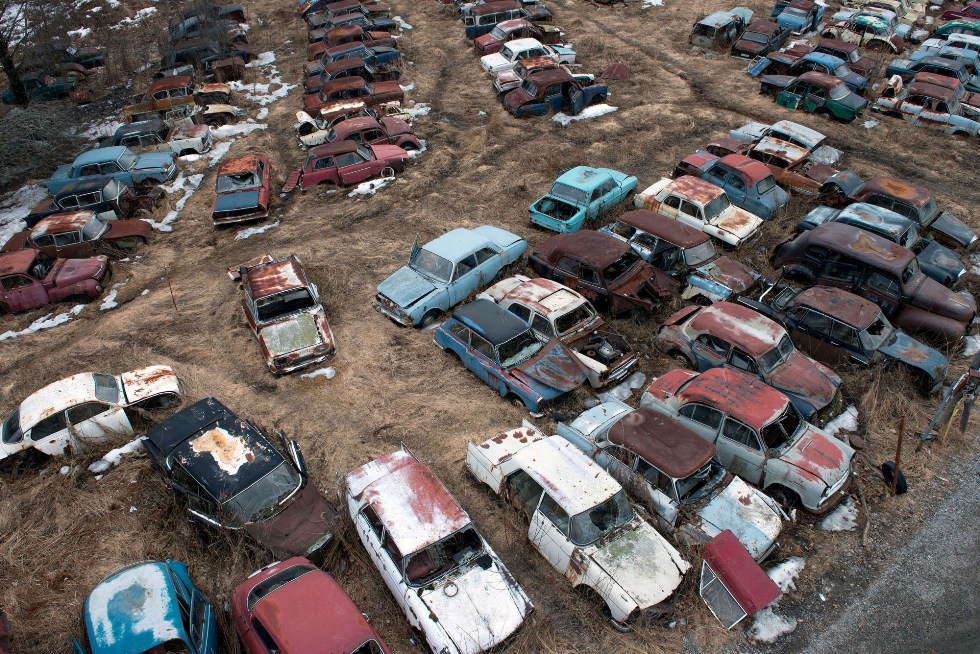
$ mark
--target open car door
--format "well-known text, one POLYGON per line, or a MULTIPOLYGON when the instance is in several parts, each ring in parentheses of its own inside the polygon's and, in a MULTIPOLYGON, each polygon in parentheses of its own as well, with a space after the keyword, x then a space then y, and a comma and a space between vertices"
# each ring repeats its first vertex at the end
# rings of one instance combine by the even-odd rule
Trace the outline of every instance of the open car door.
POLYGON ((746 617, 752 615, 765 608, 781 595, 780 589, 767 575, 730 530, 724 530, 702 548, 702 568, 698 592, 711 611, 726 629, 730 629, 746 617))

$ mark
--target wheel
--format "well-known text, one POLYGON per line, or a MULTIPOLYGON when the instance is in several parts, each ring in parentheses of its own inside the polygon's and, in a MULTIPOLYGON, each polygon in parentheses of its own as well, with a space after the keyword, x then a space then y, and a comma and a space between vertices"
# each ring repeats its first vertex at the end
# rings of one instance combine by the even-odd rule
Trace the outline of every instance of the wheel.
POLYGON ((594 97, 593 97, 589 104, 593 106, 605 103, 607 96, 599 95, 594 97))
POLYGON ((700 294, 692 298, 695 305, 706 307, 712 304, 711 300, 705 296, 700 294))
POLYGON ((384 179, 390 179, 395 177, 395 170, 392 166, 387 166, 381 170, 380 176, 384 179))
POLYGON ((430 310, 424 314, 419 324, 419 327, 424 329, 432 325, 440 316, 442 312, 436 309, 432 309, 434 310, 430 310))
POLYGON ((879 41, 872 41, 866 45, 867 50, 876 54, 882 54, 886 51, 886 45, 879 41))
POLYGON ((515 395, 511 393, 505 396, 505 399, 510 402, 513 406, 524 409, 528 409, 524 403, 520 398, 515 395))
POLYGON ((685 354, 678 350, 674 350, 668 353, 671 358, 672 358, 685 368, 694 369, 694 365, 690 358, 685 354))
POLYGON ((773 486, 766 490, 770 497, 774 500, 788 513, 797 507, 799 503, 799 496, 794 492, 781 486, 773 486))
MULTIPOLYGON (((893 485, 894 481, 895 467, 894 462, 890 461, 886 461, 881 466, 881 470, 886 484, 890 489, 893 485)), ((906 493, 908 489, 906 480, 903 473, 899 469, 898 474, 898 479, 895 491, 898 496, 906 493)))
POLYGON ((828 109, 820 108, 815 111, 816 116, 824 120, 830 121, 833 117, 828 109))
POLYGON ((414 143, 409 141, 402 144, 400 147, 405 150, 410 152, 412 151, 416 151, 420 150, 419 146, 414 143))

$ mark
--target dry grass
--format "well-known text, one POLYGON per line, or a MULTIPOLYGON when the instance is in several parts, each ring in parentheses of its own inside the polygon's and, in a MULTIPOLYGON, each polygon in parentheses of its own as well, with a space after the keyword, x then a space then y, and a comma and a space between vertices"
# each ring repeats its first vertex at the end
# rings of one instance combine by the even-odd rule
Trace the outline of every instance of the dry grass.
MULTIPOLYGON (((723 633, 691 589, 675 608, 686 626, 647 625, 626 636, 609 630, 595 605, 580 596, 531 549, 515 517, 462 473, 464 444, 517 425, 527 414, 508 404, 432 346, 431 334, 396 328, 369 307, 377 284, 404 262, 413 237, 426 241, 455 226, 498 225, 527 237, 532 249, 549 235, 528 226, 525 208, 565 168, 582 163, 630 171, 645 185, 668 173, 680 157, 749 119, 769 122, 791 117, 826 132, 860 174, 893 173, 926 184, 976 228, 980 204, 973 144, 945 140, 888 119, 871 131, 793 115, 757 94, 757 83, 742 73, 743 63, 693 53, 685 38, 696 15, 727 6, 718 1, 691 4, 670 0, 666 7, 641 11, 636 6, 603 8, 572 0, 548 3, 591 73, 616 60, 630 65, 632 80, 611 86, 615 114, 562 129, 549 120, 517 121, 503 113, 458 26, 434 2, 391 1, 397 12, 416 28, 401 40, 406 62, 404 81, 417 85, 410 97, 434 107, 415 127, 430 149, 395 183, 372 198, 356 200, 315 190, 280 201, 281 225, 266 235, 235 242, 235 230, 214 230, 208 219, 214 176, 211 170, 169 234, 158 234, 140 261, 117 266, 121 306, 110 313, 91 307, 66 326, 0 344, 0 414, 39 386, 81 370, 122 371, 157 362, 174 365, 193 398, 215 395, 237 411, 299 439, 318 487, 334 497, 337 476, 404 443, 435 470, 518 578, 538 608, 508 649, 514 652, 679 652, 690 638, 708 652, 744 649, 741 632, 723 633), (334 380, 271 377, 241 319, 236 288, 224 269, 265 252, 299 254, 321 290, 339 345, 334 380)), ((106 573, 139 559, 169 557, 185 561, 217 608, 233 587, 267 558, 236 538, 205 539, 190 525, 139 454, 96 481, 85 469, 64 477, 58 467, 89 460, 53 462, 44 474, 32 472, 0 480, 0 604, 12 618, 18 654, 48 654, 80 634, 79 617, 84 597, 106 573)), ((904 458, 913 493, 891 499, 874 472, 883 460, 892 458, 897 417, 905 414, 908 430, 923 428, 933 405, 890 374, 846 374, 846 391, 858 405, 868 444, 860 459, 860 487, 875 512, 886 513, 895 525, 915 522, 916 488, 941 469, 944 457, 974 449, 974 443, 956 437, 945 448, 907 449, 904 458)), ((410 651, 406 622, 347 527, 346 557, 328 566, 396 653, 410 651)), ((291 3, 249 3, 252 45, 259 53, 273 48, 286 79, 297 77, 307 40, 291 3)), ((811 592, 822 574, 861 552, 857 533, 827 535, 804 518, 786 530, 782 553, 807 557, 800 592, 811 592)), ((270 128, 235 143, 231 153, 262 152, 270 157, 279 181, 302 160, 291 130, 299 98, 297 92, 269 109, 270 128)), ((768 274, 767 254, 810 206, 795 199, 785 217, 767 225, 765 237, 737 256, 768 274)), ((650 347, 657 320, 614 322, 642 351, 640 369, 650 377, 671 369, 671 362, 650 347)), ((3 329, 21 329, 44 312, 3 319, 3 329)), ((226 623, 223 652, 239 651, 226 623)), ((872 537, 867 558, 885 562, 872 537)), ((951 377, 959 374, 965 362, 953 355, 951 377)), ((753 0, 749 7, 765 16, 769 5, 753 0)))

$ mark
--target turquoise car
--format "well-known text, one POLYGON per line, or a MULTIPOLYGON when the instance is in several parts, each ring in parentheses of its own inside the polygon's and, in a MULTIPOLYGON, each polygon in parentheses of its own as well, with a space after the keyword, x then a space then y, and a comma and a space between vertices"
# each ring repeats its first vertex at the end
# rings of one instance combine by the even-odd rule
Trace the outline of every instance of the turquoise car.
MULTIPOLYGON (((213 609, 189 578, 187 566, 183 563, 168 560, 164 562, 147 561, 134 564, 115 572, 95 587, 85 602, 84 622, 91 654, 142 654, 148 652, 179 652, 183 654, 215 654, 217 650, 217 625, 213 609)), ((72 642, 74 654, 89 654, 76 640, 72 642)))
POLYGON ((586 221, 594 221, 614 206, 625 200, 628 194, 635 190, 638 182, 637 178, 611 169, 580 166, 568 170, 558 177, 548 194, 535 201, 528 209, 531 223, 561 233, 575 232, 582 228, 586 221))

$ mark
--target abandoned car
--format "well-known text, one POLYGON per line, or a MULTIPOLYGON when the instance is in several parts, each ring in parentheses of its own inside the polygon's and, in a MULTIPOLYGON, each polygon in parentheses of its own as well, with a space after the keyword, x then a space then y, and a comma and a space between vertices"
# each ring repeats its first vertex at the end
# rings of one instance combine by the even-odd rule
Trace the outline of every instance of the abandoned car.
POLYGON ((545 45, 533 38, 522 38, 505 43, 499 51, 491 54, 484 55, 480 60, 480 64, 484 71, 492 76, 502 71, 512 69, 519 60, 545 57, 553 59, 560 64, 574 64, 576 56, 575 51, 566 47, 545 45))
POLYGON ((473 42, 476 49, 481 56, 492 54, 499 51, 504 44, 514 40, 526 38, 533 38, 546 45, 557 45, 565 42, 565 33, 555 25, 537 24, 523 18, 498 23, 492 31, 476 38, 473 42))
POLYGON ((134 252, 149 239, 152 229, 149 224, 141 220, 103 220, 92 211, 75 211, 77 212, 53 214, 42 219, 32 228, 15 234, 0 248, 0 253, 26 249, 35 249, 50 257, 83 258, 103 254, 116 259, 128 256, 134 252))
POLYGON ((401 103, 404 99, 404 92, 396 81, 367 82, 361 77, 350 76, 333 80, 324 84, 318 93, 311 93, 303 96, 303 108, 307 113, 315 114, 323 107, 334 101, 359 99, 369 106, 379 105, 394 102, 401 103))
POLYGON ((129 187, 110 177, 100 176, 81 178, 66 185, 52 196, 38 203, 24 219, 29 228, 35 226, 42 218, 58 213, 86 210, 94 211, 103 220, 112 220, 129 218, 143 212, 150 212, 164 200, 166 193, 159 185, 136 187, 129 187))
POLYGON ((502 433, 481 443, 468 443, 465 467, 479 483, 485 484, 516 511, 528 528, 527 535, 533 547, 560 573, 576 587, 598 596, 614 626, 626 630, 643 615, 657 617, 680 585, 690 565, 669 542, 635 512, 620 484, 595 462, 562 437, 545 435, 530 425, 502 433))
POLYGON ((917 79, 894 94, 884 94, 875 100, 871 108, 876 111, 902 119, 916 126, 940 130, 948 135, 976 137, 980 133, 980 97, 976 101, 978 106, 966 105, 957 98, 955 90, 935 84, 926 83, 917 79))
POLYGON ((750 24, 742 33, 732 46, 731 55, 738 58, 751 59, 766 55, 771 52, 778 50, 783 46, 791 34, 791 30, 771 20, 758 20, 750 24))
POLYGON ((835 39, 855 44, 864 47, 873 52, 877 51, 899 53, 903 51, 905 47, 904 39, 896 32, 897 22, 877 13, 865 11, 856 14, 845 20, 830 22, 820 34, 825 38, 835 39))
MULTIPOLYGON (((374 145, 362 145, 353 141, 345 140, 318 146, 311 148, 302 169, 292 172, 291 177, 295 178, 294 184, 299 186, 304 190, 322 184, 330 184, 345 186, 361 183, 379 176, 389 178, 403 170, 409 158, 407 151, 398 146, 382 144, 374 145)), ((284 192, 292 189, 288 180, 284 192)))
POLYGON ((278 259, 267 253, 228 271, 232 279, 240 282, 243 293, 242 308, 246 323, 258 341, 264 360, 274 374, 286 374, 324 361, 336 352, 335 340, 316 286, 310 282, 300 260, 294 255, 278 259))
POLYGON ((637 187, 637 178, 612 169, 577 166, 565 172, 558 177, 547 194, 535 201, 528 209, 531 223, 560 233, 575 232, 588 222, 594 221, 625 199, 637 187))
POLYGON ((143 444, 164 482, 180 499, 192 519, 205 528, 242 530, 278 558, 300 555, 321 560, 332 543, 338 514, 309 478, 298 444, 279 433, 280 444, 289 452, 289 460, 250 422, 236 415, 215 398, 204 398, 147 431, 143 444))
POLYGON ((210 126, 198 125, 174 127, 165 121, 153 120, 132 123, 121 126, 109 137, 99 144, 104 147, 123 146, 137 152, 172 152, 180 156, 205 153, 211 149, 213 142, 210 126))
POLYGON ((358 537, 395 600, 432 654, 478 654, 501 644, 520 628, 534 605, 491 547, 477 530, 466 513, 431 470, 404 448, 381 457, 347 474, 345 481, 347 505, 358 537))
POLYGON ((853 122, 869 105, 868 101, 852 91, 843 79, 819 71, 811 71, 794 78, 788 75, 763 75, 761 79, 761 94, 773 96, 777 104, 792 110, 801 110, 845 122, 853 122))
POLYGON ((725 11, 716 11, 698 20, 694 25, 688 39, 691 44, 705 48, 728 48, 737 40, 751 20, 754 13, 749 9, 744 7, 736 7, 731 10, 725 11))
POLYGON ((379 284, 374 308, 393 321, 404 326, 429 326, 442 314, 491 282, 503 268, 515 262, 527 249, 526 241, 513 233, 485 224, 474 229, 456 228, 420 247, 417 241, 413 244, 408 263, 379 284))
POLYGON ((125 147, 117 146, 91 150, 78 156, 73 163, 60 166, 45 184, 50 194, 56 194, 72 181, 92 176, 106 176, 111 177, 128 186, 132 186, 149 182, 161 184, 172 180, 176 174, 175 154, 171 152, 157 152, 140 155, 125 147))
POLYGON ((34 249, 0 253, 0 314, 23 312, 53 303, 71 300, 92 300, 99 297, 110 282, 112 273, 108 257, 103 255, 82 259, 54 259, 34 249))
POLYGON ((775 17, 777 24, 790 29, 794 35, 800 35, 810 31, 816 30, 822 19, 826 8, 825 4, 808 0, 791 0, 775 17))
MULTIPOLYGON (((743 209, 765 220, 773 220, 789 200, 789 194, 777 185, 774 177, 765 165, 746 156, 738 154, 730 154, 720 158, 701 152, 697 152, 684 158, 673 171, 672 178, 687 175, 701 178, 724 190, 730 204, 743 209)), ((738 221, 740 227, 744 227, 747 221, 743 219, 738 221)), ((647 208, 638 203, 636 208, 647 208)))
POLYGON ((249 155, 222 161, 218 169, 211 215, 212 221, 216 226, 262 219, 268 216, 271 203, 271 166, 267 157, 259 155, 249 155))
POLYGON ((552 112, 560 112, 567 109, 573 115, 579 114, 585 107, 605 102, 608 94, 607 86, 600 84, 588 84, 575 77, 565 69, 559 68, 529 74, 520 87, 507 92, 502 99, 503 106, 508 112, 517 117, 542 116, 552 112))

